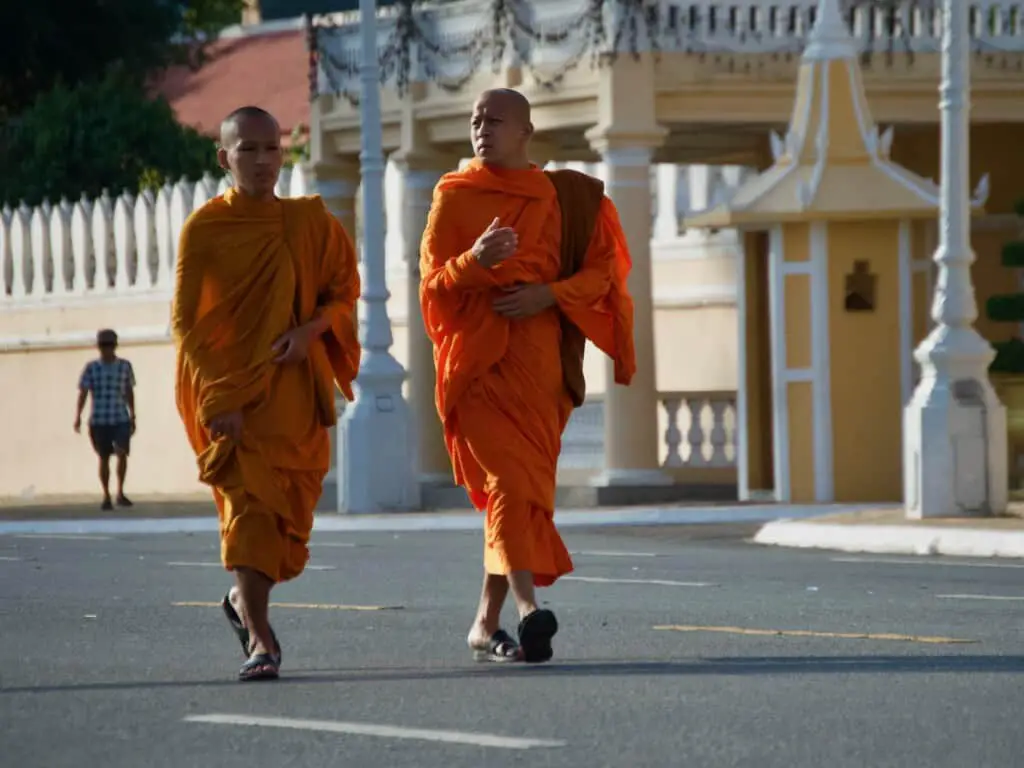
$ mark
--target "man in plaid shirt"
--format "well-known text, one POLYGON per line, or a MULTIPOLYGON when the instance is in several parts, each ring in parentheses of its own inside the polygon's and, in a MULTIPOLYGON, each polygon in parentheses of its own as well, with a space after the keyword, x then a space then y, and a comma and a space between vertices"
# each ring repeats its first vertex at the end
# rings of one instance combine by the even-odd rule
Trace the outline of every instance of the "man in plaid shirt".
POLYGON ((131 437, 135 431, 134 372, 130 362, 116 356, 117 335, 113 330, 105 329, 97 333, 97 342, 100 358, 87 364, 81 374, 74 430, 80 433, 82 413, 88 396, 92 394, 92 408, 89 424, 89 433, 93 447, 99 458, 99 475, 104 495, 101 508, 106 511, 113 509, 109 487, 110 469, 109 462, 111 455, 117 456, 118 506, 129 507, 133 505, 123 492, 131 437))

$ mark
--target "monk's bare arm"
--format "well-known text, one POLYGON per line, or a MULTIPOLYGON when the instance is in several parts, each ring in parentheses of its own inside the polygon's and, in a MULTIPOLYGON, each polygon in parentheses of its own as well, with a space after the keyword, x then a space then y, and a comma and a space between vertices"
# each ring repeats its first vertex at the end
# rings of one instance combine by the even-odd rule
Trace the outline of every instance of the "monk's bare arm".
POLYGON ((591 306, 605 298, 617 278, 625 280, 628 264, 623 264, 619 254, 626 252, 625 238, 614 204, 606 197, 602 202, 592 237, 581 270, 571 277, 554 283, 550 286, 555 299, 561 308, 591 306))
POLYGON ((449 294, 462 290, 479 290, 493 287, 497 284, 493 272, 479 263, 471 249, 461 250, 462 244, 457 242, 458 222, 460 214, 459 202, 452 192, 436 192, 434 197, 421 243, 420 265, 421 277, 421 292, 427 294, 449 294))

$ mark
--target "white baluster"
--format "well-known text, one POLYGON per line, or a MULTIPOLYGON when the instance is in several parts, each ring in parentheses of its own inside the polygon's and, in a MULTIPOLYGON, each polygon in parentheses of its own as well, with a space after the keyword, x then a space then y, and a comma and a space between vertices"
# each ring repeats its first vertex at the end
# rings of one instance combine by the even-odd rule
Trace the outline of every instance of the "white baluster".
POLYGON ((48 219, 46 210, 40 205, 34 209, 31 214, 29 232, 30 237, 31 273, 31 295, 38 298, 44 297, 48 292, 48 285, 52 285, 52 269, 47 269, 51 258, 48 219))
POLYGON ((683 398, 677 397, 666 397, 662 403, 667 415, 667 427, 664 435, 667 448, 667 455, 664 463, 664 467, 680 467, 685 465, 681 453, 680 448, 682 440, 682 435, 679 425, 679 413, 683 398))
POLYGON ((710 441, 712 448, 712 453, 709 464, 713 466, 727 466, 729 462, 726 452, 727 436, 725 425, 725 419, 726 411, 730 405, 728 401, 716 398, 711 400, 710 404, 712 412, 713 422, 710 434, 710 441))
POLYGON ((73 284, 74 267, 73 263, 71 237, 70 218, 71 206, 65 197, 51 212, 49 222, 51 255, 53 268, 52 293, 56 296, 64 296, 68 294, 73 284))
POLYGON ((291 179, 293 175, 293 167, 282 167, 278 180, 275 186, 275 193, 278 198, 291 197, 290 189, 291 179))
POLYGON ((702 421, 702 417, 706 400, 702 398, 687 399, 687 405, 690 415, 690 425, 686 436, 690 447, 690 452, 687 458, 687 465, 693 467, 702 467, 708 464, 703 451, 705 439, 702 421))
POLYGON ((11 292, 11 272, 13 260, 10 243, 10 235, 12 211, 5 205, 0 211, 0 301, 6 300, 11 292))
POLYGON ((293 166, 290 180, 288 196, 294 198, 306 196, 315 193, 314 185, 310 182, 309 173, 305 164, 301 163, 293 166))
POLYGON ((17 299, 23 298, 28 295, 28 290, 26 270, 26 255, 29 245, 30 237, 29 226, 25 213, 27 208, 23 202, 20 207, 12 212, 10 237, 12 264, 12 298, 17 299))
POLYGON ((159 190, 153 206, 153 217, 156 242, 157 266, 156 280, 158 288, 166 290, 172 288, 174 277, 173 268, 177 243, 173 238, 170 213, 171 203, 171 185, 166 185, 159 190))
POLYGON ((182 228, 191 211, 192 193, 184 179, 172 188, 170 196, 170 226, 172 249, 172 254, 176 252, 182 228))
POLYGON ((115 260, 115 288, 118 293, 125 293, 131 288, 133 277, 138 275, 138 265, 132 263, 135 259, 134 216, 133 217, 134 199, 126 193, 118 197, 115 204, 113 220, 113 229, 115 260))
POLYGON ((657 179, 656 198, 656 215, 654 227, 654 239, 662 241, 670 241, 679 237, 679 214, 677 202, 684 167, 673 164, 662 163, 657 165, 655 170, 657 179))
POLYGON ((225 174, 219 181, 217 187, 217 195, 222 197, 233 184, 229 174, 225 174))
POLYGON ((141 291, 147 291, 152 289, 154 284, 154 266, 159 270, 159 264, 153 265, 156 257, 156 236, 154 224, 152 192, 146 189, 136 198, 133 213, 133 227, 136 255, 136 274, 134 282, 134 289, 141 291))
POLYGON ((75 295, 84 295, 91 286, 90 262, 92 257, 92 243, 90 219, 90 211, 87 200, 83 193, 82 200, 74 204, 71 215, 71 241, 73 264, 72 280, 71 290, 75 295))
POLYGON ((111 271, 111 262, 114 257, 112 222, 112 203, 108 190, 103 190, 102 196, 94 202, 92 213, 92 231, 94 264, 95 270, 92 285, 92 291, 99 293, 106 293, 112 288, 111 271))
POLYGON ((196 183, 193 193, 192 204, 192 210, 196 210, 204 205, 215 196, 215 188, 216 182, 210 174, 206 174, 200 181, 196 183))

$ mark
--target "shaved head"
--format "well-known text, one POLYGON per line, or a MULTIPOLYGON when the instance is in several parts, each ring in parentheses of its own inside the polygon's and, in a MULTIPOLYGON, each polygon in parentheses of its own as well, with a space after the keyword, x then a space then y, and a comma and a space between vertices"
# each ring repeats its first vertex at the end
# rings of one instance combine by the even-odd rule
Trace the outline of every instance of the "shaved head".
POLYGON ((281 129, 277 120, 267 110, 254 106, 245 106, 231 112, 221 123, 218 159, 221 167, 230 172, 236 187, 247 195, 263 200, 273 200, 275 186, 284 160, 281 142, 281 129))
POLYGON ((244 106, 235 110, 225 117, 220 126, 220 141, 223 146, 237 139, 242 125, 249 122, 258 122, 267 125, 273 125, 280 136, 280 125, 271 113, 257 106, 244 106))
POLYGON ((531 120, 531 105, 524 95, 512 89, 500 88, 485 91, 478 98, 473 109, 471 125, 471 138, 475 153, 486 165, 509 168, 529 168, 528 146, 534 130, 531 120))

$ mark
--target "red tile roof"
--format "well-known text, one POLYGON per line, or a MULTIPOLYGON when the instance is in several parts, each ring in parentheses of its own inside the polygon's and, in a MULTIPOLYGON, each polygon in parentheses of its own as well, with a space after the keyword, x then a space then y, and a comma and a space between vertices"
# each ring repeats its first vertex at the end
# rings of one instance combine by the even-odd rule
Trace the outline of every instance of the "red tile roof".
POLYGON ((196 72, 184 67, 174 67, 168 70, 155 86, 155 90, 169 101, 181 123, 194 127, 208 135, 215 135, 224 116, 239 106, 254 105, 266 109, 279 120, 285 139, 298 124, 308 127, 310 111, 309 99, 308 56, 304 31, 284 31, 217 40, 210 48, 212 58, 196 72))

